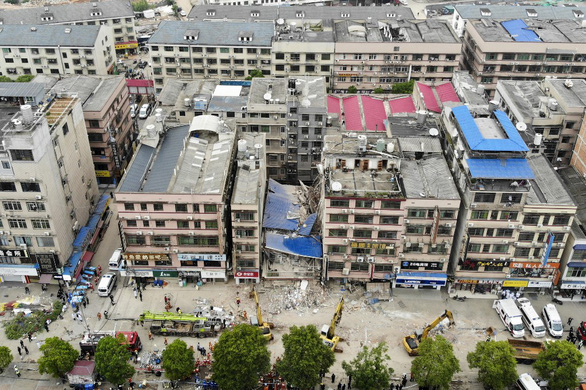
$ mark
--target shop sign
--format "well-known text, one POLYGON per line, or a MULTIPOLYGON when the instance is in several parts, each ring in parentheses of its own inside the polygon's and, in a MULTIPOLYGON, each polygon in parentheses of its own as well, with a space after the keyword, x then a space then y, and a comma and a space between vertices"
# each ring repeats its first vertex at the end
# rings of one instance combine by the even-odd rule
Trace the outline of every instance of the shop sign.
POLYGON ((352 242, 350 245, 351 248, 375 249, 390 249, 395 248, 393 244, 380 243, 366 242, 352 242))
POLYGON ((178 275, 178 271, 176 270, 153 270, 152 272, 154 277, 177 277, 178 275))
POLYGON ((0 257, 29 257, 29 254, 27 250, 23 249, 0 249, 0 257))
POLYGON ((122 269, 120 270, 120 274, 121 276, 140 277, 153 277, 153 272, 150 270, 135 270, 131 268, 129 269, 122 269))
POLYGON ((204 278, 225 278, 225 272, 223 271, 208 271, 202 270, 201 273, 201 277, 204 278))
POLYGON ((238 271, 233 275, 237 278, 258 278, 259 274, 257 271, 238 271))
POLYGON ((517 288, 520 287, 527 287, 528 285, 528 281, 526 280, 505 280, 503 283, 503 287, 513 287, 517 288))
POLYGON ((106 170, 96 170, 95 173, 97 177, 111 177, 111 172, 106 170))
POLYGON ((125 49, 129 49, 138 48, 138 42, 121 42, 123 43, 115 44, 115 49, 118 50, 125 49))
POLYGON ((37 254, 31 256, 36 259, 37 264, 39 265, 39 269, 41 274, 50 274, 57 273, 57 263, 58 257, 54 254, 37 254))
POLYGON ((197 254, 183 253, 177 255, 179 261, 225 261, 226 259, 226 255, 214 254, 197 254))
POLYGON ((447 283, 446 282, 445 280, 428 280, 410 279, 406 279, 398 278, 396 283, 398 284, 415 285, 426 285, 439 286, 443 286, 447 283))
POLYGON ((122 259, 132 261, 137 260, 150 261, 148 260, 155 261, 168 261, 170 260, 169 255, 165 254, 134 253, 125 253, 122 255, 122 259))
POLYGON ((468 284, 478 284, 479 282, 479 280, 473 280, 457 279, 455 283, 468 284))
POLYGON ((548 288, 552 286, 552 282, 550 281, 529 281, 527 287, 540 288, 548 288))
POLYGON ((485 267, 489 266, 496 267, 509 267, 509 261, 489 261, 484 260, 480 261, 476 261, 477 266, 480 267, 485 267))
POLYGON ((5 275, 26 276, 38 276, 38 272, 37 272, 36 268, 32 267, 0 267, 0 275, 5 275))
POLYGON ((510 266, 512 268, 524 268, 543 269, 541 268, 550 269, 555 269, 559 268, 560 264, 558 263, 547 263, 545 266, 543 263, 539 262, 512 262, 510 266))
POLYGON ((586 286, 584 283, 574 282, 570 282, 566 283, 562 283, 560 287, 562 289, 582 289, 586 286))
POLYGON ((440 270, 444 267, 442 262, 436 262, 414 261, 402 261, 401 264, 401 269, 418 269, 424 266, 425 270, 440 270))

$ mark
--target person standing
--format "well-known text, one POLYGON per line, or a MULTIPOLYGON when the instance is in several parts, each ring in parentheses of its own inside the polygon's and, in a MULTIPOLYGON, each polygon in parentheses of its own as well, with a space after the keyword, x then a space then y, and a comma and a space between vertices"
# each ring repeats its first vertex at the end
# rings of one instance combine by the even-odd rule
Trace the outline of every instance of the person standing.
POLYGON ((137 299, 138 297, 138 293, 137 288, 134 288, 133 290, 134 298, 137 299))
POLYGON ((114 305, 115 305, 114 298, 115 297, 111 294, 110 293, 109 297, 111 301, 111 304, 114 305))
POLYGON ((138 292, 141 303, 143 301, 143 297, 142 292, 140 289, 138 292))
POLYGON ((331 378, 331 382, 334 383, 335 381, 335 375, 336 374, 332 373, 331 378))
POLYGON ((29 355, 29 351, 27 347, 25 345, 24 348, 26 355, 29 355))
POLYGON ((30 290, 28 286, 25 286, 25 294, 29 295, 30 294, 30 290))
POLYGON ((17 349, 19 356, 22 356, 22 351, 20 347, 17 347, 17 349))
POLYGON ((14 369, 17 376, 18 377, 20 378, 21 376, 21 374, 17 366, 15 364, 14 369))

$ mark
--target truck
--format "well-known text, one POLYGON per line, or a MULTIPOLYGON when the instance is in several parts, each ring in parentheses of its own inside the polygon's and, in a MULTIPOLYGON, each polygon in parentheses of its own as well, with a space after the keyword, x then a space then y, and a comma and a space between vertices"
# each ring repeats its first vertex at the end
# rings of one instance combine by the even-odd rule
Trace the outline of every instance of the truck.
POLYGON ((225 328, 225 321, 220 318, 212 318, 196 316, 191 314, 175 314, 167 312, 161 313, 152 313, 147 311, 140 315, 139 321, 151 321, 150 332, 157 335, 180 336, 188 336, 201 338, 204 337, 215 337, 219 332, 225 328))
POLYGON ((403 338, 403 343, 404 347, 410 356, 417 356, 420 342, 428 337, 429 332, 433 329, 442 321, 447 318, 449 319, 449 326, 456 325, 451 312, 445 309, 444 313, 437 318, 430 324, 422 330, 416 330, 414 333, 403 338))
POLYGON ((522 314, 520 310, 513 299, 509 298, 505 299, 495 300, 493 303, 493 307, 496 311, 505 326, 514 338, 521 338, 525 335, 523 322, 522 318, 522 314))
POLYGON ((141 340, 137 333, 138 332, 124 331, 106 331, 102 332, 86 332, 79 344, 82 355, 88 354, 93 357, 98 344, 101 339, 108 336, 113 337, 117 337, 122 334, 125 338, 123 344, 127 345, 128 349, 133 352, 140 352, 142 349, 142 345, 141 340))
POLYGON ((508 342, 515 351, 514 356, 516 360, 520 363, 529 364, 533 363, 537 358, 540 352, 546 349, 545 348, 544 343, 539 341, 534 341, 514 339, 508 339, 508 342))
POLYGON ((517 304, 522 313, 522 320, 526 327, 531 333, 533 337, 539 338, 541 337, 545 337, 546 331, 545 325, 527 298, 520 298, 517 300, 517 304))

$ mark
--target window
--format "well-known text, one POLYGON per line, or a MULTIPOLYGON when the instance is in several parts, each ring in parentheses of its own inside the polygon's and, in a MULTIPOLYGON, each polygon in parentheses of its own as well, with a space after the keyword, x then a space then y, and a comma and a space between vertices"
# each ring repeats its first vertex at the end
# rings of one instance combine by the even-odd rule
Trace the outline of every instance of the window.
POLYGON ((170 237, 168 236, 153 236, 151 239, 151 245, 158 246, 169 246, 170 244, 170 237))
POLYGON ((9 191, 10 192, 15 192, 16 190, 16 186, 14 182, 0 182, 0 191, 5 192, 9 191))
POLYGON ((137 221, 135 220, 127 220, 126 223, 127 227, 137 227, 137 221))
POLYGON ((372 236, 372 231, 370 230, 354 230, 353 237, 358 238, 371 238, 372 236))
POLYGON ((495 199, 495 193, 476 193, 474 198, 474 202, 491 203, 493 203, 495 199))
POLYGON ((165 221, 163 220, 156 220, 155 223, 155 227, 159 227, 164 228, 165 226, 165 221))
POLYGON ((373 201, 363 200, 356 200, 356 208, 372 208, 374 203, 373 201))
POLYGON ((528 214, 524 217, 523 222, 523 224, 526 225, 537 225, 540 219, 540 215, 536 214, 528 214))
POLYGON ((421 209, 409 209, 408 212, 408 217, 411 218, 427 218, 428 216, 432 217, 433 215, 433 210, 421 209))
POLYGON ((373 222, 373 216, 369 215, 355 215, 354 218, 354 222, 357 223, 363 223, 372 224, 373 222))
POLYGON ((124 205, 124 209, 127 211, 133 211, 134 209, 134 204, 132 203, 125 203, 124 205))
POLYGON ((40 185, 37 183, 31 183, 21 182, 21 187, 23 192, 40 192, 40 185))
POLYGON ((454 210, 441 210, 440 213, 440 218, 445 219, 451 219, 455 218, 455 215, 456 211, 454 210))
POLYGON ((217 205, 213 204, 208 204, 204 205, 204 212, 207 213, 213 213, 217 212, 217 205))
POLYGON ((475 236, 480 237, 484 235, 484 228, 469 228, 468 231, 469 236, 475 236))
POLYGON ((489 212, 486 210, 480 210, 476 211, 472 211, 470 219, 478 220, 483 219, 485 219, 484 220, 488 218, 489 212))
POLYGON ((397 232, 395 231, 379 231, 378 236, 378 238, 395 239, 397 238, 397 232))
POLYGON ((511 229, 496 229, 496 237, 512 237, 513 233, 513 230, 511 229))
POLYGON ((509 245, 505 244, 495 244, 494 246, 493 244, 492 251, 494 253, 507 253, 509 249, 509 245))
POLYGON ((24 219, 10 218, 8 219, 9 227, 15 229, 21 228, 19 229, 25 229, 27 228, 27 224, 25 220, 24 219))
POLYGON ((504 203, 520 203, 522 199, 522 194, 514 193, 505 193, 501 195, 501 202, 504 203))
POLYGON ((330 222, 348 222, 348 215, 338 214, 330 214, 330 222))
POLYGON ((178 245, 185 245, 208 246, 218 246, 218 237, 212 237, 198 236, 200 237, 192 236, 178 236, 178 245))
POLYGON ((380 218, 380 223, 383 224, 389 224, 398 225, 399 223, 399 217, 397 216, 385 216, 380 218))
POLYGON ((216 221, 206 221, 205 224, 205 228, 208 229, 218 229, 218 222, 216 221))
POLYGON ((187 212, 187 204, 176 204, 175 207, 175 211, 178 212, 187 212))
POLYGON ((31 220, 33 228, 34 229, 50 229, 50 225, 49 220, 43 219, 33 219, 31 220))
POLYGON ((347 230, 345 229, 329 229, 329 236, 336 237, 347 237, 347 230))
POLYGON ((518 214, 518 212, 504 211, 502 211, 499 219, 504 220, 517 220, 518 214))
POLYGON ((568 225, 569 222, 571 217, 568 215, 556 215, 554 218, 552 225, 561 225, 565 226, 568 225))
POLYGON ((42 237, 36 237, 37 245, 39 247, 53 247, 55 246, 53 237, 49 237, 46 236, 42 237))
POLYGON ((17 149, 11 149, 10 152, 13 160, 16 161, 34 161, 32 150, 25 149, 21 150, 17 149))
POLYGON ((28 211, 45 211, 45 207, 44 203, 40 202, 26 202, 27 207, 28 211))
POLYGON ((336 200, 332 199, 331 201, 330 199, 330 207, 349 207, 349 200, 336 200))
POLYGON ((15 211, 22 210, 21 203, 17 201, 4 201, 2 202, 4 210, 15 211))
POLYGON ((163 204, 161 203, 154 203, 153 206, 154 211, 163 211, 164 207, 163 209, 163 204))
POLYGON ((381 208, 386 209, 400 209, 401 205, 401 203, 397 201, 382 201, 381 204, 381 208))
POLYGON ((141 211, 146 211, 148 210, 147 205, 146 203, 141 203, 140 205, 141 211))

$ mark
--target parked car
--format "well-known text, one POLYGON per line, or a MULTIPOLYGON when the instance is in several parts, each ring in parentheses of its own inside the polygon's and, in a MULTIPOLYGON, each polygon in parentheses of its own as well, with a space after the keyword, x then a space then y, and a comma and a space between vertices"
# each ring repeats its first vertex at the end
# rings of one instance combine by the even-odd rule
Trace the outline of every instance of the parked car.
POLYGON ((140 109, 139 113, 139 117, 140 119, 144 119, 147 118, 151 111, 151 106, 148 104, 143 104, 140 109))
POLYGON ((182 10, 181 12, 180 10, 180 14, 182 17, 186 17, 187 15, 186 11, 182 10))
POLYGON ((137 114, 138 110, 138 106, 135 102, 134 104, 131 104, 130 108, 130 112, 131 118, 135 118, 137 114))

